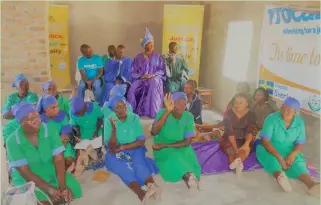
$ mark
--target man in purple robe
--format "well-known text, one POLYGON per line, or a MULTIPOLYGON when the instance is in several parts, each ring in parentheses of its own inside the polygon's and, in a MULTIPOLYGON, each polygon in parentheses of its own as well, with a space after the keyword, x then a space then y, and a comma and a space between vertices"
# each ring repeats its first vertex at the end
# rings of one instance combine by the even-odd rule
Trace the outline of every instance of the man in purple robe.
POLYGON ((101 104, 103 105, 109 98, 110 91, 113 87, 115 85, 115 81, 121 79, 122 79, 123 83, 130 84, 132 81, 131 73, 132 67, 132 62, 133 62, 131 58, 125 56, 125 46, 121 45, 117 47, 115 59, 109 59, 106 63, 104 67, 104 77, 105 85, 103 93, 102 100, 101 104))
POLYGON ((149 117, 154 118, 159 110, 162 108, 163 98, 163 85, 165 78, 165 68, 162 56, 154 51, 154 44, 153 37, 146 27, 146 31, 144 39, 141 39, 141 44, 145 51, 145 52, 139 54, 134 58, 132 70, 132 76, 133 82, 129 90, 127 98, 128 98, 128 102, 132 105, 134 112, 141 116, 145 116, 149 117))

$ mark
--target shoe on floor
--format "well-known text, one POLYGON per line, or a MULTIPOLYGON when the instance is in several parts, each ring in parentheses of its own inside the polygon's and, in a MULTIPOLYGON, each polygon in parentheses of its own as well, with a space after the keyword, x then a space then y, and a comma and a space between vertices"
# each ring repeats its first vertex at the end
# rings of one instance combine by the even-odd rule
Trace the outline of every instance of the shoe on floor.
POLYGON ((282 172, 280 172, 282 173, 278 176, 277 181, 282 188, 286 193, 288 193, 292 192, 292 188, 290 183, 286 175, 282 172))

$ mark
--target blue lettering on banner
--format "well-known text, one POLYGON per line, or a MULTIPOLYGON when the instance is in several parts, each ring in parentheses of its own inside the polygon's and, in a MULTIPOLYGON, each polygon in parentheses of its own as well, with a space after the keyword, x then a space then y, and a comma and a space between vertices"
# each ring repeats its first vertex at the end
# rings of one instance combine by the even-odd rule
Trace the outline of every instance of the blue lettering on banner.
POLYGON ((273 96, 281 100, 285 100, 288 96, 288 87, 285 85, 283 85, 275 83, 274 84, 273 96))
POLYGON ((283 23, 288 24, 292 22, 298 23, 304 21, 302 22, 306 22, 316 20, 320 20, 320 12, 307 12, 295 11, 294 9, 286 8, 282 8, 278 7, 280 8, 274 8, 268 9, 267 14, 268 12, 269 17, 269 21, 270 25, 273 24, 278 24, 283 23))
POLYGON ((265 88, 266 88, 265 80, 261 79, 259 79, 259 86, 265 88))
POLYGON ((313 27, 307 28, 308 27, 300 28, 284 28, 283 30, 283 34, 287 35, 291 34, 289 35, 297 35, 314 34, 320 34, 321 32, 320 26, 315 26, 317 27, 313 27))
POLYGON ((274 86, 274 82, 270 81, 267 81, 266 84, 266 89, 270 95, 273 95, 274 86))

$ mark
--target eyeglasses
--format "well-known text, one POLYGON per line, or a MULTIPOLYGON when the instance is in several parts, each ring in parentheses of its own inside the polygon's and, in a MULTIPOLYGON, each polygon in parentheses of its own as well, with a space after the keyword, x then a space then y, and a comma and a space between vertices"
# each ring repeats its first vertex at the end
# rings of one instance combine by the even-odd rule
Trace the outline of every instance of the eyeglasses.
POLYGON ((27 119, 25 119, 25 122, 29 124, 35 124, 41 122, 40 116, 38 115, 31 117, 27 119))
POLYGON ((123 110, 127 109, 127 105, 119 105, 121 106, 117 106, 116 105, 115 110, 120 111, 118 110, 123 110))

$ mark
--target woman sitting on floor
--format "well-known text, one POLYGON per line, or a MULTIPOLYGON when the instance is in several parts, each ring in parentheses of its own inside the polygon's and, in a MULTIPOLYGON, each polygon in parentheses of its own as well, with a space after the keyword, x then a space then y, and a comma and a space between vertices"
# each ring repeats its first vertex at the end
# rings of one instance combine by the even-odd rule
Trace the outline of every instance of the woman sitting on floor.
POLYGON ((71 99, 71 102, 70 107, 71 105, 70 114, 70 125, 72 126, 76 126, 79 128, 80 132, 80 139, 82 140, 86 139, 90 140, 99 136, 102 136, 102 132, 103 114, 101 109, 97 103, 95 102, 85 102, 80 96, 76 96, 71 99))
MULTIPOLYGON (((242 93, 247 96, 247 97, 249 100, 249 107, 253 106, 252 105, 252 101, 253 97, 251 93, 250 92, 250 85, 246 82, 239 82, 236 87, 236 93, 242 93)), ((230 101, 227 106, 227 110, 233 108, 235 97, 235 95, 230 101)))
POLYGON ((109 119, 105 118, 104 125, 104 143, 107 147, 108 151, 105 157, 105 167, 111 172, 119 176, 121 179, 138 197, 144 203, 152 197, 159 198, 161 194, 160 189, 156 184, 152 176, 158 172, 156 166, 152 160, 146 157, 145 138, 139 116, 129 111, 128 113, 125 98, 121 96, 115 96, 109 99, 108 104, 109 108, 113 110, 109 119), (145 185, 147 186, 147 192, 140 188, 145 185))
POLYGON ((62 95, 61 95, 58 93, 56 84, 52 81, 48 81, 42 84, 42 89, 45 94, 49 94, 53 96, 57 99, 57 103, 58 103, 59 110, 64 111, 67 116, 69 117, 70 107, 69 99, 62 95))
MULTIPOLYGON (((57 131, 53 128, 41 123, 40 117, 33 104, 24 102, 22 102, 15 106, 13 112, 16 119, 21 125, 7 140, 7 153, 10 167, 14 169, 11 174, 13 185, 16 186, 22 185, 28 182, 33 181, 39 189, 43 190, 50 198, 54 202, 61 204, 65 202, 70 202, 73 198, 78 198, 82 196, 82 191, 79 183, 75 178, 65 171, 65 161, 63 155, 63 151, 65 150, 57 131)), ((37 199, 43 204, 49 204, 47 197, 38 191, 35 191, 37 199)))
MULTIPOLYGON (((200 125, 196 124, 197 131, 201 133, 201 138, 197 139, 196 141, 202 142, 205 141, 217 140, 221 138, 223 136, 224 132, 224 122, 222 121, 217 123, 211 124, 204 124, 200 125)), ((239 82, 236 87, 237 93, 242 93, 247 96, 247 97, 249 100, 249 106, 251 106, 252 102, 252 95, 248 92, 250 92, 250 87, 248 83, 246 82, 239 82)), ((233 103, 235 99, 235 95, 230 101, 227 106, 227 110, 231 109, 233 107, 233 103)))
POLYGON ((228 156, 229 165, 231 170, 236 170, 236 174, 238 175, 242 172, 244 167, 242 162, 248 157, 251 151, 254 140, 253 134, 256 128, 256 124, 255 115, 249 108, 249 101, 252 99, 248 99, 248 95, 243 93, 239 93, 235 95, 232 108, 226 111, 224 115, 223 121, 224 125, 224 134, 220 141, 220 147, 223 152, 228 156))
POLYGON ((154 143, 153 147, 154 151, 154 158, 160 170, 160 174, 165 181, 172 182, 177 182, 183 179, 190 190, 191 189, 199 189, 199 182, 201 171, 201 169, 193 149, 191 146, 192 137, 195 137, 194 123, 194 119, 192 114, 186 110, 187 97, 185 93, 181 92, 177 92, 172 95, 168 94, 165 95, 164 102, 166 109, 159 111, 153 124, 151 132, 154 136, 154 143))
POLYGON ((68 143, 69 139, 68 135, 65 134, 67 128, 65 127, 69 127, 69 124, 67 116, 64 111, 59 109, 57 100, 54 96, 47 94, 40 98, 38 103, 37 106, 37 110, 40 115, 41 121, 49 127, 56 130, 60 135, 61 140, 65 146, 64 156, 65 158, 66 168, 68 172, 72 172, 74 170, 75 166, 75 161, 76 157, 74 148, 72 147, 70 143, 68 143))
POLYGON ((289 96, 284 102, 281 108, 281 111, 269 115, 265 121, 262 129, 260 135, 262 139, 261 145, 256 148, 256 155, 258 160, 267 172, 274 176, 285 192, 291 192, 292 188, 287 177, 292 178, 297 178, 305 184, 308 188, 308 194, 318 197, 320 196, 320 184, 313 181, 308 172, 307 166, 302 151, 306 138, 304 120, 297 114, 300 110, 300 104, 298 100, 289 96))
MULTIPOLYGON (((79 134, 78 138, 81 140, 91 140, 102 135, 103 114, 101 109, 96 102, 85 102, 83 98, 79 96, 76 96, 71 99, 70 108, 70 124, 79 134)), ((91 145, 89 145, 86 150, 79 150, 79 154, 77 157, 76 168, 75 176, 80 176, 83 171, 85 170, 85 166, 89 166, 89 159, 93 160, 90 162, 97 162, 98 158, 98 155, 91 145)), ((103 148, 101 152, 104 152, 103 148)))
POLYGON ((7 120, 6 124, 3 126, 2 131, 4 142, 6 142, 6 140, 19 126, 19 124, 14 118, 13 112, 11 110, 14 105, 20 102, 28 102, 32 104, 36 105, 38 101, 38 96, 34 93, 29 91, 29 83, 26 77, 22 74, 18 74, 15 78, 12 87, 16 87, 17 91, 7 97, 2 110, 2 117, 7 120))
POLYGON ((261 87, 260 87, 256 89, 253 96, 253 103, 251 107, 251 110, 255 113, 256 119, 256 125, 258 130, 262 130, 261 129, 265 120, 268 115, 274 112, 275 112, 275 110, 268 101, 269 101, 269 94, 267 90, 261 87))

